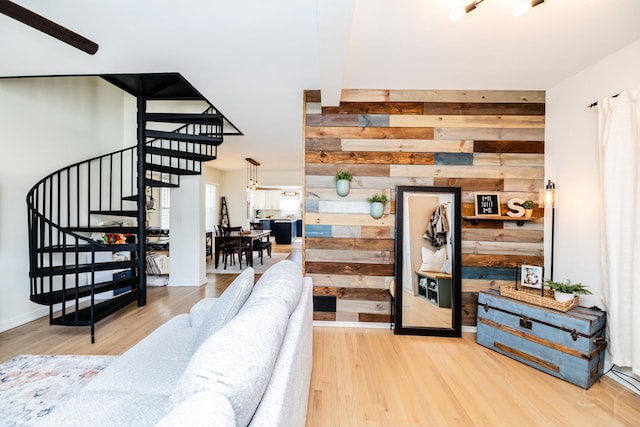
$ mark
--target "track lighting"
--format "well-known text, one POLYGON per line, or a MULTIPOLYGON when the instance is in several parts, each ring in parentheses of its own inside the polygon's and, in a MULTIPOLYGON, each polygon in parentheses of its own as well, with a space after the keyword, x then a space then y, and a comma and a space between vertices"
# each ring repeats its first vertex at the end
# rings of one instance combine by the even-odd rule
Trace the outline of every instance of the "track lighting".
POLYGON ((512 14, 517 17, 522 15, 531 9, 543 3, 544 3, 545 0, 530 0, 516 5, 513 10, 512 14))
POLYGON ((469 13, 475 9, 476 9, 478 5, 484 1, 485 0, 476 0, 464 7, 459 8, 452 11, 449 16, 451 21, 454 22, 460 19, 464 15, 469 13))
MULTIPOLYGON (((462 7, 454 10, 450 13, 449 17, 452 22, 456 21, 477 8, 479 4, 485 0, 476 0, 464 7, 462 7)), ((521 16, 529 10, 545 2, 545 0, 528 0, 523 2, 516 5, 513 9, 512 14, 515 16, 521 16)))

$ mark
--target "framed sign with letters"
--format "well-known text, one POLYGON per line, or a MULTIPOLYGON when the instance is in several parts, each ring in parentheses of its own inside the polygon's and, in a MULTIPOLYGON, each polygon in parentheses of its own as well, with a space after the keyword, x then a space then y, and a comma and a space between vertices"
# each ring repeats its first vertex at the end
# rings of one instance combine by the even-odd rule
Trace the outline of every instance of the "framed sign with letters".
POLYGON ((475 216, 501 216, 500 203, 500 197, 498 192, 477 192, 474 197, 475 205, 475 216))

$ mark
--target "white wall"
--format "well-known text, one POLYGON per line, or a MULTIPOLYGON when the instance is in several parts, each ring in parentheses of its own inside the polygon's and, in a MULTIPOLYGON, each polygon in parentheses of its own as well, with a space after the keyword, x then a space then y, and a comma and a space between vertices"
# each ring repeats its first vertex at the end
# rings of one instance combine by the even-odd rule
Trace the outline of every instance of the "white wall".
MULTIPOLYGON (((589 285, 594 295, 581 298, 581 305, 604 307, 601 301, 602 290, 600 260, 600 212, 598 143, 597 138, 598 126, 597 107, 586 108, 593 102, 630 88, 640 86, 640 40, 605 58, 548 90, 546 100, 546 133, 545 153, 547 178, 556 182, 558 189, 558 206, 556 212, 556 226, 554 280, 570 279, 589 285)), ((547 272, 549 265, 550 233, 547 226, 546 246, 547 272)), ((607 206, 607 209, 627 209, 623 206, 607 206)))
POLYGON ((83 160, 121 148, 125 129, 123 122, 123 92, 98 78, 39 78, 20 79, 0 79, 0 145, 2 152, 0 159, 0 272, 0 332, 9 329, 47 314, 48 308, 30 302, 29 295, 26 194, 35 183, 50 173, 75 162, 83 160))

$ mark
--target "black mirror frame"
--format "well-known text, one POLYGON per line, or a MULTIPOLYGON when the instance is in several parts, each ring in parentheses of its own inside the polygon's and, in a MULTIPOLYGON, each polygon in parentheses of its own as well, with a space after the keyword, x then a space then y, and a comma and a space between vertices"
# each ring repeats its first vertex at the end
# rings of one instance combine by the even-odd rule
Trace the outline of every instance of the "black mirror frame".
POLYGON ((396 186, 396 207, 395 270, 394 333, 400 335, 417 335, 451 337, 461 337, 462 309, 461 294, 461 224, 462 220, 461 211, 461 187, 407 186, 396 186), (402 272, 403 258, 403 237, 404 193, 424 193, 453 194, 452 213, 454 218, 452 230, 452 251, 453 255, 452 274, 452 328, 426 327, 404 327, 402 321, 402 291, 403 276, 402 272))

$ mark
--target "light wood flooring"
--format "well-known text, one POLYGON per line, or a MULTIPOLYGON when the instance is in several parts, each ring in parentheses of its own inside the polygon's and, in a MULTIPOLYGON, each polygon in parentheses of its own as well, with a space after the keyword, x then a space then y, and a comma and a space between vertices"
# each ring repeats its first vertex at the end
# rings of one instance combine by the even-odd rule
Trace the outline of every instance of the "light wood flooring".
MULTIPOLYGON (((475 344, 475 334, 464 333, 463 339, 408 336, 397 336, 387 329, 314 327, 313 368, 307 422, 308 426, 568 426, 640 426, 640 397, 607 377, 586 390, 550 376, 475 344)), ((121 354, 174 315, 187 312, 194 303, 205 296, 218 296, 231 282, 236 275, 209 275, 209 284, 198 288, 149 288, 148 306, 140 308, 132 305, 96 325, 96 344, 91 345, 88 328, 49 326, 46 317, 0 334, 0 362, 20 354, 121 354)), ((277 245, 273 250, 292 251, 293 260, 301 263, 302 256, 299 246, 277 245)))

